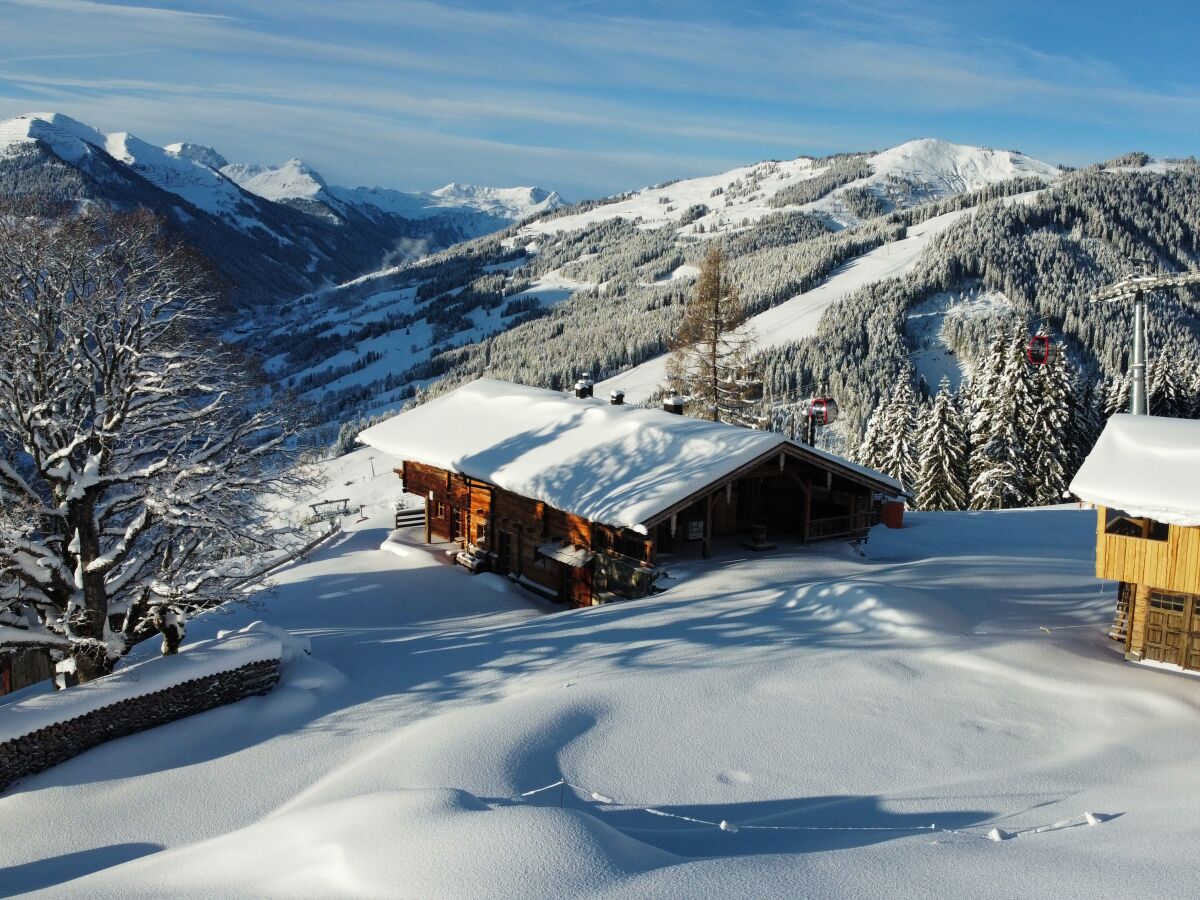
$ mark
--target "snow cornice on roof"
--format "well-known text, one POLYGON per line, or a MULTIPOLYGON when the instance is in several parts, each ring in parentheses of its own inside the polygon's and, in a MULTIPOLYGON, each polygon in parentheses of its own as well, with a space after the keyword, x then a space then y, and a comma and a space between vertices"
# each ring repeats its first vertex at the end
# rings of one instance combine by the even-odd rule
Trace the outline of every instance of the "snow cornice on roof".
POLYGON ((548 390, 482 378, 361 432, 359 442, 395 456, 471 477, 597 523, 647 533, 649 523, 715 483, 773 453, 817 457, 839 469, 848 477, 888 493, 901 493, 900 485, 886 476, 827 453, 792 442, 780 434, 684 417, 634 406, 615 406, 598 399, 581 399, 548 390))
POLYGON ((1154 416, 1118 414, 1109 419, 1104 430, 1070 485, 1071 493, 1083 500, 1093 504, 1122 510, 1131 515, 1180 526, 1200 526, 1200 421, 1154 416))

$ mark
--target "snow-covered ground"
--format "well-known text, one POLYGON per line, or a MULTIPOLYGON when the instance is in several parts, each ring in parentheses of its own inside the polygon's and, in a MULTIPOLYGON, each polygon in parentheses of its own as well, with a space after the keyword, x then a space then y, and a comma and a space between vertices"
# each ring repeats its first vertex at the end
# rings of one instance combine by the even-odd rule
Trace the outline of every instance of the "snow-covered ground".
POLYGON ((382 553, 395 477, 361 450, 330 465, 328 494, 375 501, 367 520, 279 577, 255 608, 192 623, 190 640, 263 618, 310 639, 313 655, 289 666, 275 692, 103 746, 21 783, 0 796, 0 888, 59 897, 274 896, 564 897, 1027 896, 1079 897, 1131 893, 1184 897, 1192 893, 1200 818, 1194 749, 1200 739, 1200 681, 1124 662, 1106 633, 1114 591, 1092 578, 1093 512, 1072 509, 911 515, 903 531, 874 530, 864 558, 839 542, 754 555, 730 546, 709 562, 684 557, 668 563, 675 587, 654 599, 555 614, 496 575, 471 576, 432 550, 404 540, 382 553))
MULTIPOLYGON (((830 305, 868 284, 903 275, 912 268, 931 237, 945 230, 972 210, 961 210, 935 217, 909 229, 905 238, 882 246, 850 261, 835 271, 825 282, 809 291, 800 294, 752 318, 750 324, 762 349, 779 346, 813 335, 822 316, 830 305)), ((661 387, 665 379, 667 357, 662 355, 596 384, 595 396, 603 396, 617 388, 625 391, 627 402, 638 403, 661 387)))

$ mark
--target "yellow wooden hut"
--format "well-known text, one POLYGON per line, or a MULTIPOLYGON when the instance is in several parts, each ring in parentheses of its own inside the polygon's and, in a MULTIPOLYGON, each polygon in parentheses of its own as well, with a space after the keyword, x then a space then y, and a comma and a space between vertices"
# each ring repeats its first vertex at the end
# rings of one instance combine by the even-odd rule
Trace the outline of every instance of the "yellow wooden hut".
POLYGON ((1127 660, 1148 661, 1200 671, 1200 421, 1151 416, 1118 414, 1112 417, 1070 486, 1073 494, 1097 507, 1096 576, 1118 582, 1115 620, 1110 635, 1124 644, 1127 660))

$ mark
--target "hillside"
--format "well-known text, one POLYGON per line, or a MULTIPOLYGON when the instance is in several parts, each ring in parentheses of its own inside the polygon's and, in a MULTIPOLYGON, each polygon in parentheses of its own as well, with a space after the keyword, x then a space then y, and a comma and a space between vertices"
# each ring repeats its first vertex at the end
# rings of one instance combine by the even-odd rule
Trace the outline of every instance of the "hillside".
MULTIPOLYGON (((755 312, 786 306, 780 316, 807 325, 780 328, 768 320, 762 326, 776 345, 810 335, 825 307, 850 290, 905 271, 928 239, 952 219, 907 231, 929 217, 1016 192, 1041 188, 1061 177, 1059 169, 1018 154, 922 140, 879 153, 764 163, 545 212, 523 224, 416 262, 302 298, 283 317, 268 323, 268 345, 289 334, 292 350, 272 358, 267 366, 285 386, 318 406, 322 421, 392 408, 435 378, 454 381, 489 370, 544 386, 569 383, 583 370, 608 375, 661 354, 673 323, 672 307, 686 298, 699 261, 711 240, 722 242, 755 312), (823 287, 819 296, 807 296, 844 264, 855 270, 854 281, 823 287), (888 256, 896 243, 893 262, 879 267, 873 260, 888 256)), ((637 397, 655 390, 653 365, 630 381, 637 397)))
POLYGON ((642 897, 715 896, 1087 896, 1190 883, 1189 855, 1160 851, 1200 837, 1192 748, 1200 738, 1200 711, 1193 679, 1126 662, 1106 635, 1113 597, 1091 574, 1095 513, 1072 508, 912 515, 901 532, 875 528, 863 558, 841 544, 671 562, 671 590, 643 601, 554 613, 495 575, 472 576, 401 536, 382 552, 395 478, 361 451, 327 465, 328 493, 377 503, 336 542, 279 574, 275 592, 256 595, 257 606, 192 622, 189 641, 262 618, 310 639, 312 655, 292 662, 273 693, 107 744, 14 786, 0 803, 0 824, 22 839, 0 845, 5 888, 59 897, 269 896, 642 897))

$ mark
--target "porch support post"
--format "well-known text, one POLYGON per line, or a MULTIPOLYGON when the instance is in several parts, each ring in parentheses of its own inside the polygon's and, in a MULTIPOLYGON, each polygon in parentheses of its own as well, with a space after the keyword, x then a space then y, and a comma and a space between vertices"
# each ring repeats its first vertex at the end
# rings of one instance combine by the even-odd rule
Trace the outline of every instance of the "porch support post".
POLYGON ((424 527, 424 541, 427 545, 431 543, 431 501, 427 495, 424 499, 425 512, 424 527))
POLYGON ((702 548, 702 554, 704 558, 710 557, 713 516, 713 496, 711 493, 706 496, 705 505, 705 513, 704 534, 702 548))
POLYGON ((802 537, 804 544, 809 541, 811 517, 811 504, 812 482, 810 478, 805 478, 804 482, 805 490, 802 537))

